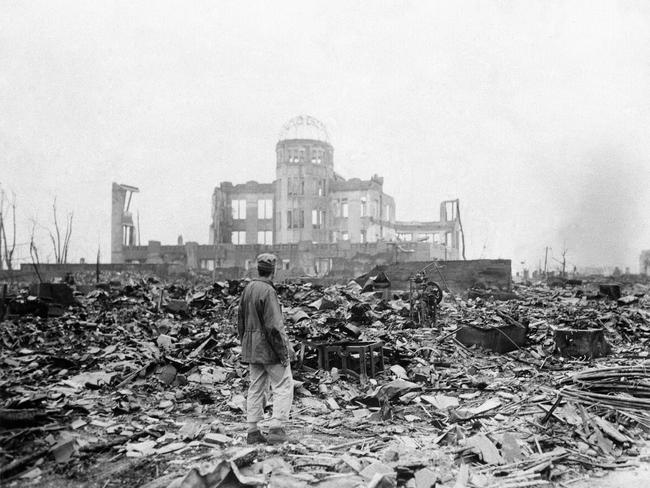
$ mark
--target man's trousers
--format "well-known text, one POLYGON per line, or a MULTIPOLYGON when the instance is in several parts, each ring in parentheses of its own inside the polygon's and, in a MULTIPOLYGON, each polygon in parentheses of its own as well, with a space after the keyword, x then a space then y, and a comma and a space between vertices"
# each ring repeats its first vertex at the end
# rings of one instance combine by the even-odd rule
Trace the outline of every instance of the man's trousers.
POLYGON ((247 421, 249 425, 261 421, 263 417, 263 412, 267 390, 269 383, 273 394, 273 413, 270 425, 271 428, 282 427, 288 420, 293 398, 293 381, 290 365, 284 366, 280 364, 251 364, 249 366, 250 382, 247 399, 247 421))

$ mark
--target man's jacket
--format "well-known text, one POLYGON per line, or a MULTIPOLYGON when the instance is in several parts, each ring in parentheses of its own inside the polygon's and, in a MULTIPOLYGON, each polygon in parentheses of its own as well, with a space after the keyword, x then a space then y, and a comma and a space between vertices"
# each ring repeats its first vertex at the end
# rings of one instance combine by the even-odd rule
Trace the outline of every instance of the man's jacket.
POLYGON ((238 331, 242 349, 241 358, 242 363, 265 364, 273 364, 285 362, 288 356, 288 341, 286 337, 281 309, 277 295, 272 283, 268 278, 257 278, 250 282, 242 293, 239 306, 238 331))

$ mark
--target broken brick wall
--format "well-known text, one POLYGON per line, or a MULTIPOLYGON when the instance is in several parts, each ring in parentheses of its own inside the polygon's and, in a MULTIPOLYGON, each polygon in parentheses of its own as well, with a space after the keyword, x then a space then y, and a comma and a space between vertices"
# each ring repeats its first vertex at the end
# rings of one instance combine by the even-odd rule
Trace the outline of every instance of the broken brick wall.
MULTIPOLYGON (((48 282, 58 278, 62 278, 68 273, 75 275, 79 275, 94 276, 96 269, 96 264, 42 264, 38 266, 39 274, 44 282, 48 282)), ((129 272, 149 274, 161 277, 167 277, 171 272, 170 267, 165 264, 138 264, 118 263, 116 264, 100 264, 100 273, 104 272, 111 273, 129 272)), ((40 280, 34 269, 32 264, 21 264, 21 268, 13 272, 11 276, 7 271, 0 272, 0 281, 7 281, 11 280, 15 282, 28 283, 34 283, 40 280)))
MULTIPOLYGON (((478 260, 438 261, 437 266, 441 273, 439 274, 434 266, 429 267, 426 271, 428 278, 444 286, 445 281, 453 292, 462 293, 475 286, 506 291, 511 291, 511 260, 497 260, 486 259, 478 260), (439 275, 444 276, 444 281, 439 275)), ((393 289, 408 290, 409 286, 408 278, 432 262, 409 262, 389 265, 381 268, 391 281, 393 289)))
MULTIPOLYGON (((362 274, 370 270, 373 266, 384 265, 398 261, 425 261, 433 259, 444 259, 459 254, 457 250, 438 244, 426 242, 406 242, 402 243, 390 242, 355 243, 349 241, 321 244, 304 241, 298 243, 269 245, 253 244, 236 245, 230 244, 205 245, 189 242, 183 245, 163 245, 158 241, 149 241, 148 246, 130 246, 123 249, 125 263, 162 264, 173 265, 183 270, 197 270, 210 271, 214 268, 244 268, 243 278, 254 266, 257 255, 267 252, 275 254, 282 263, 279 267, 286 276, 323 276, 329 273, 336 273, 337 269, 344 273, 340 278, 362 274)), ((176 272, 170 268, 170 272, 176 272)))
MULTIPOLYGON (((438 261, 437 265, 445 279, 444 282, 433 266, 427 270, 428 277, 443 286, 445 280, 453 292, 461 293, 475 286, 507 291, 511 290, 511 260, 470 260, 466 261, 438 261)), ((391 281, 393 289, 407 290, 409 286, 408 280, 410 276, 431 263, 431 261, 420 261, 389 264, 392 256, 390 252, 374 254, 357 253, 351 258, 340 257, 332 259, 332 272, 325 277, 318 278, 312 277, 311 281, 323 283, 345 283, 358 276, 376 269, 383 269, 391 281)), ((134 272, 154 275, 164 278, 183 271, 172 265, 166 264, 100 264, 100 272, 118 273, 123 272, 134 272)), ((40 264, 39 271, 44 282, 50 281, 56 278, 62 278, 67 272, 93 277, 96 269, 96 264, 40 264)), ((254 265, 251 270, 238 266, 217 268, 208 273, 217 281, 255 275, 254 265)), ((26 283, 38 282, 38 278, 31 264, 22 264, 20 270, 14 271, 11 281, 26 283)), ((306 277, 302 269, 278 270, 276 280, 281 281, 295 277, 306 277)), ((8 271, 0 272, 0 281, 10 281, 8 271)), ((296 252, 296 261, 301 253, 296 252)))

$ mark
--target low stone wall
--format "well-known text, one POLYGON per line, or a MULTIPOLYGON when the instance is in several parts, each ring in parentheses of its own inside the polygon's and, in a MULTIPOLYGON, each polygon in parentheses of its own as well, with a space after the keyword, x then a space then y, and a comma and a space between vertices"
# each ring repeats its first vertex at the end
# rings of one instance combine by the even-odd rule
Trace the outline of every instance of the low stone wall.
MULTIPOLYGON (((42 280, 48 282, 58 278, 63 278, 68 273, 72 273, 77 280, 86 281, 93 281, 96 274, 96 264, 47 264, 43 263, 38 266, 38 271, 42 280)), ((164 278, 174 273, 169 264, 106 264, 100 264, 100 273, 109 273, 113 274, 122 273, 126 273, 149 274, 164 278)), ((4 270, 0 271, 0 281, 5 282, 11 281, 15 283, 34 283, 40 280, 32 264, 21 264, 20 269, 11 271, 4 270)))
MULTIPOLYGON (((511 290, 511 260, 493 260, 442 261, 437 262, 438 272, 434 266, 429 267, 426 272, 429 278, 444 287, 445 282, 452 292, 461 293, 475 286, 506 291, 511 290)), ((409 288, 408 278, 432 262, 410 262, 389 265, 381 268, 391 281, 392 288, 405 290, 409 288)))
MULTIPOLYGON (((433 265, 427 269, 427 277, 443 286, 447 285, 453 292, 462 293, 475 286, 505 291, 511 291, 511 260, 468 260, 466 261, 436 261, 439 273, 433 265)), ((280 281, 300 278, 322 284, 346 283, 358 276, 376 269, 384 271, 392 283, 392 289, 408 290, 409 286, 408 278, 431 263, 431 261, 422 261, 390 264, 386 264, 389 254, 375 256, 365 255, 358 255, 349 260, 344 258, 335 259, 332 272, 325 277, 311 278, 296 270, 278 270, 275 280, 280 281)), ((183 274, 185 270, 172 264, 100 264, 100 273, 110 273, 119 277, 119 273, 151 274, 164 279, 183 274)), ((79 282, 94 282, 96 264, 70 264, 64 265, 40 264, 39 269, 43 281, 51 281, 57 278, 63 278, 68 272, 72 273, 79 282)), ((241 267, 229 267, 201 272, 203 276, 219 281, 256 276, 255 269, 246 270, 241 267)), ((0 281, 11 281, 19 283, 33 283, 39 280, 31 264, 22 264, 20 270, 13 271, 13 281, 7 271, 0 272, 0 281)))

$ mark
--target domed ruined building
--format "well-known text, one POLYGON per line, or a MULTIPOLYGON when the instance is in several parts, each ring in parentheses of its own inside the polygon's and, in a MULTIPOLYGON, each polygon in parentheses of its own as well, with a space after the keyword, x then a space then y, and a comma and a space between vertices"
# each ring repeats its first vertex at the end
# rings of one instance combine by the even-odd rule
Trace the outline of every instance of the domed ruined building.
POLYGON ((334 170, 334 151, 326 126, 316 118, 306 115, 291 118, 281 129, 275 150, 276 160, 276 180, 272 183, 260 183, 253 181, 236 185, 224 181, 213 193, 212 224, 210 228, 211 243, 254 244, 278 245, 305 242, 320 244, 347 242, 354 244, 374 243, 380 241, 422 241, 438 245, 437 257, 457 259, 459 247, 455 205, 451 202, 441 204, 441 219, 437 222, 395 222, 395 199, 383 191, 383 178, 376 175, 366 180, 355 178, 346 181, 334 170))
MULTIPOLYGON (((353 273, 374 264, 387 264, 396 260, 458 259, 460 230, 456 201, 441 202, 439 220, 427 222, 400 222, 395 220, 395 200, 383 191, 383 178, 375 175, 366 180, 355 178, 347 180, 336 173, 334 167, 334 150, 326 126, 316 118, 300 114, 282 126, 275 149, 276 165, 276 180, 268 184, 254 181, 237 184, 222 182, 215 188, 212 198, 212 220, 209 231, 210 246, 197 246, 185 259, 199 268, 254 268, 255 256, 261 252, 274 252, 282 261, 282 270, 311 275, 325 275, 340 262, 361 256, 365 263, 348 272, 353 273)), ((170 262, 174 246, 162 246, 160 252, 152 251, 150 243, 145 254, 141 247, 131 245, 118 235, 113 241, 122 241, 126 247, 113 254, 115 262, 170 262)))

